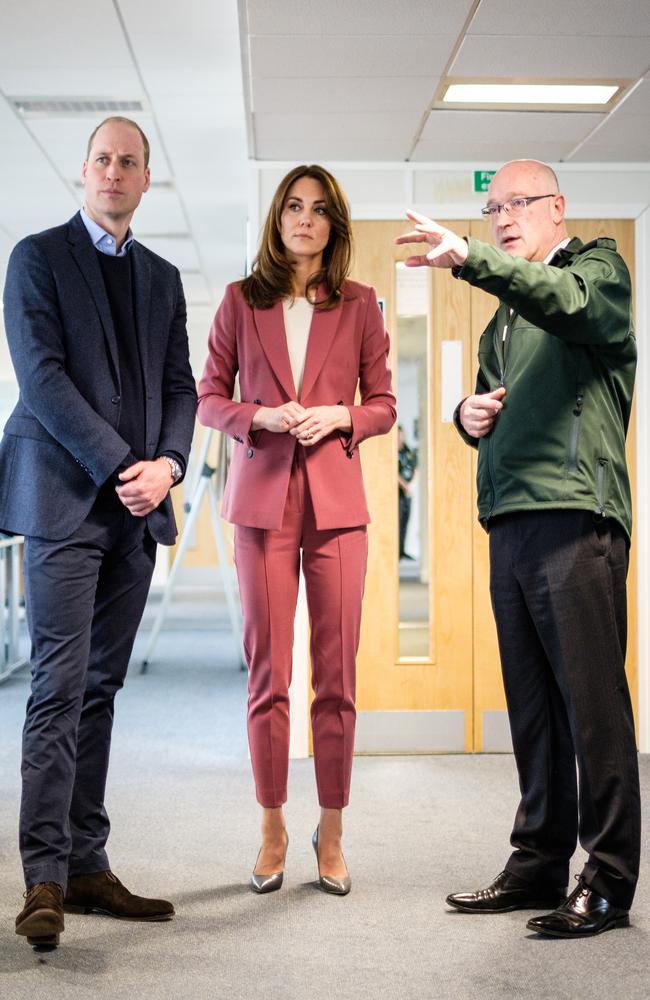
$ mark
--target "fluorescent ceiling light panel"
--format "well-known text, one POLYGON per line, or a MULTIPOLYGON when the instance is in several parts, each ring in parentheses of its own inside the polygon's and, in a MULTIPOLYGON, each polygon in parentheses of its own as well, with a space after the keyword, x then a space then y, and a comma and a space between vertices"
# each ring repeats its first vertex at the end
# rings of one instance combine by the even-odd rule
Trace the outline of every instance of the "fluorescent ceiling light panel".
POLYGON ((448 86, 443 98, 444 103, 463 103, 497 105, 495 104, 520 105, 606 105, 620 88, 616 85, 560 84, 454 83, 448 86))
MULTIPOLYGON (((150 189, 153 189, 167 191, 167 190, 171 191, 175 190, 175 183, 173 179, 167 180, 152 180, 149 185, 150 189)), ((68 181, 72 186, 78 189, 82 189, 84 186, 82 179, 75 178, 68 181)))
POLYGON ((59 118, 64 117, 85 116, 89 114, 107 113, 118 114, 125 112, 145 112, 143 101, 107 98, 97 98, 63 97, 54 98, 28 97, 11 97, 6 98, 19 114, 24 117, 42 117, 49 116, 59 118))

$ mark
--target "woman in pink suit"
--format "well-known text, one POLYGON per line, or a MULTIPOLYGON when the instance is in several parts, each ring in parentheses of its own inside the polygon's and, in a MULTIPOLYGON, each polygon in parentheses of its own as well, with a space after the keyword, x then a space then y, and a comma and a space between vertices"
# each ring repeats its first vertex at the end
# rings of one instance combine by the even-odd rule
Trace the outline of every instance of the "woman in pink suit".
POLYGON ((357 446, 367 437, 388 432, 396 417, 388 360, 389 342, 373 288, 347 279, 351 258, 351 226, 348 204, 335 179, 320 166, 300 166, 291 171, 277 187, 266 221, 259 250, 249 278, 229 285, 209 334, 209 354, 199 389, 200 422, 230 435, 235 442, 222 508, 223 517, 235 524, 235 556, 244 620, 244 646, 249 668, 248 732, 257 798, 263 808, 262 845, 250 883, 255 891, 266 892, 281 888, 288 838, 281 808, 287 797, 289 706, 293 635, 301 552, 310 620, 313 699, 311 714, 316 776, 321 816, 313 839, 322 889, 342 895, 350 890, 350 879, 341 849, 342 808, 348 804, 355 726, 355 666, 367 556, 367 507, 357 446), (238 373, 241 402, 231 398, 238 373), (355 406, 357 386, 362 399, 355 406))

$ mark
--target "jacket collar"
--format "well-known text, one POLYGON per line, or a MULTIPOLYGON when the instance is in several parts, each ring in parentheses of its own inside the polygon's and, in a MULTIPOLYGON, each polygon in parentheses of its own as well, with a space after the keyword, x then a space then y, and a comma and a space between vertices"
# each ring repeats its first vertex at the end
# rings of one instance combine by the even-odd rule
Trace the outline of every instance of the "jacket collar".
MULTIPOLYGON (((79 212, 69 221, 67 237, 72 254, 95 303, 107 341, 112 362, 119 382, 119 351, 109 303, 100 266, 97 257, 97 253, 79 212)), ((151 263, 142 246, 134 240, 129 252, 132 260, 136 317, 136 328, 140 352, 142 371, 146 374, 148 370, 148 346, 146 333, 149 327, 149 316, 151 289, 151 263)))
POLYGON ((253 308, 253 317, 256 329, 263 349, 269 363, 277 379, 287 395, 289 400, 297 400, 297 395, 291 369, 284 323, 282 302, 278 301, 270 309, 263 309, 253 308))
MULTIPOLYGON (((288 351, 282 302, 275 303, 270 309, 253 309, 253 317, 260 341, 273 372, 290 400, 297 400, 298 396, 293 379, 288 351)), ((300 402, 305 402, 314 386, 329 352, 336 334, 341 315, 341 304, 331 310, 314 310, 310 330, 300 397, 300 402)), ((318 291, 317 302, 325 297, 325 289, 321 286, 318 291)))
POLYGON ((549 263, 553 266, 563 267, 572 262, 576 255, 582 251, 583 247, 582 241, 578 237, 573 237, 566 246, 558 251, 549 263))
MULTIPOLYGON (((318 378, 335 338, 342 313, 342 306, 340 301, 335 308, 327 310, 314 310, 310 332, 301 389, 301 402, 305 403, 318 378)), ((320 285, 317 296, 317 302, 324 300, 326 293, 324 286, 320 285)))

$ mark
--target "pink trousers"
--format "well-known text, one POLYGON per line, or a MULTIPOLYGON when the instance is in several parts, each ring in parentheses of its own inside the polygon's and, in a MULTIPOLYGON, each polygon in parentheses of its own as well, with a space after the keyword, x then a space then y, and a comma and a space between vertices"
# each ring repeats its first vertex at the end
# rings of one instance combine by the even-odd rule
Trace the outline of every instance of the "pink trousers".
POLYGON ((342 808, 348 804, 355 730, 355 659, 359 641, 362 601, 367 559, 367 527, 317 531, 304 468, 304 454, 298 445, 280 531, 235 526, 235 557, 244 621, 244 648, 249 670, 248 732, 257 799, 264 808, 275 808, 286 802, 289 746, 289 687, 291 679, 293 634, 301 557, 305 581, 311 633, 312 685, 315 695, 311 708, 314 757, 319 804, 327 808, 342 808))

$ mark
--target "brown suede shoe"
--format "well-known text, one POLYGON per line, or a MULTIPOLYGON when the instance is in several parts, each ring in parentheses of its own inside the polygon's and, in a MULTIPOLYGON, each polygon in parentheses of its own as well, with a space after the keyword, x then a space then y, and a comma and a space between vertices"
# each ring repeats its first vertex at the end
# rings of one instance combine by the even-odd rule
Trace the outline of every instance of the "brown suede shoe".
POLYGON ((46 882, 37 884, 25 893, 26 904, 17 917, 15 923, 15 934, 26 936, 29 944, 36 947, 53 948, 59 944, 59 934, 64 931, 63 891, 59 883, 46 882))
POLYGON ((173 905, 168 901, 137 896, 131 893, 110 870, 97 872, 69 877, 67 891, 64 898, 63 907, 66 912, 88 914, 96 911, 120 919, 142 921, 162 921, 171 919, 175 913, 173 905))

